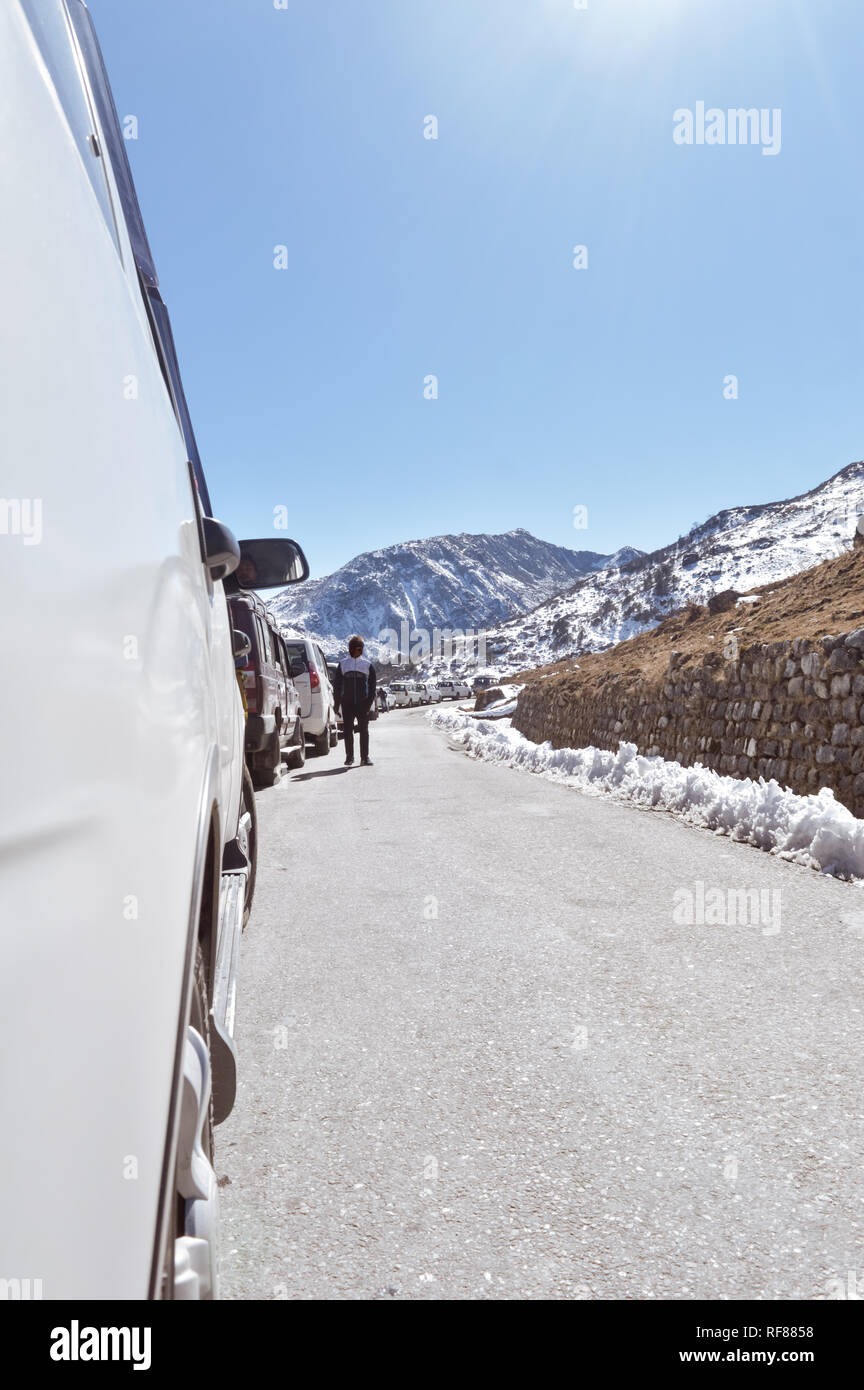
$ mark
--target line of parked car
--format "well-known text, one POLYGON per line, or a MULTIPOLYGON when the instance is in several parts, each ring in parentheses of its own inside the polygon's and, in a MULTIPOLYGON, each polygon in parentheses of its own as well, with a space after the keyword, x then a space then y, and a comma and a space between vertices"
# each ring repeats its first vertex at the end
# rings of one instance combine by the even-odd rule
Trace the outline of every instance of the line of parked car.
MULTIPOLYGON (((271 612, 254 591, 246 590, 228 595, 233 628, 235 657, 247 714, 245 742, 246 762, 255 788, 271 787, 279 778, 283 761, 290 770, 304 766, 308 744, 317 756, 325 756, 343 734, 341 715, 335 710, 334 689, 338 660, 327 656, 314 639, 283 636, 271 612)), ((461 679, 431 681, 399 680, 377 687, 376 715, 394 708, 414 707, 469 698, 480 688, 490 682, 490 678, 477 676, 472 685, 461 679)))
POLYGON ((286 637, 280 632, 270 610, 253 591, 230 594, 228 600, 233 627, 235 660, 246 712, 245 751, 247 764, 255 788, 271 787, 280 777, 283 760, 291 770, 304 767, 308 743, 316 755, 324 756, 338 743, 338 723, 333 690, 333 669, 319 645, 312 639, 286 637))
POLYGON ((470 697, 472 691, 467 682, 460 680, 447 680, 435 682, 406 681, 391 682, 386 690, 390 707, 411 707, 442 702, 447 699, 461 699, 470 697))

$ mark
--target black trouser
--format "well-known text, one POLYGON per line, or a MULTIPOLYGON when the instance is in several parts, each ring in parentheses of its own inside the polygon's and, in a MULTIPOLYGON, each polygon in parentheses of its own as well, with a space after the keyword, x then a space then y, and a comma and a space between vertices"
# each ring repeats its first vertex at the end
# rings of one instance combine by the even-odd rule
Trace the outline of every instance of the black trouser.
POLYGON ((354 758, 354 724, 355 716, 359 729, 360 754, 361 759, 369 756, 369 711, 366 705, 360 706, 343 702, 342 711, 345 752, 347 757, 354 758))

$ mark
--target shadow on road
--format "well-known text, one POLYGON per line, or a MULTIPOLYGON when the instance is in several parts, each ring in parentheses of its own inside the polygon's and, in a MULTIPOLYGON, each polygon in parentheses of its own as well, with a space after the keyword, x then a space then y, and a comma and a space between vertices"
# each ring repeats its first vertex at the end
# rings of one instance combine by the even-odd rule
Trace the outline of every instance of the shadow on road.
POLYGON ((354 770, 354 768, 344 767, 325 769, 320 771, 304 773, 294 776, 289 780, 296 782, 301 782, 315 778, 322 777, 345 774, 354 770))

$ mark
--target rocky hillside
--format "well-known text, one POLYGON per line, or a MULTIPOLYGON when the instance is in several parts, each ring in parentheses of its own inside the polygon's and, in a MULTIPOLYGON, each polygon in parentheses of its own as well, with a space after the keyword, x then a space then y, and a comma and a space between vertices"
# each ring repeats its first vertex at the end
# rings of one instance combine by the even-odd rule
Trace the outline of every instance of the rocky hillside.
MULTIPOLYGON (((691 766, 697 762, 726 776, 773 779, 803 795, 827 787, 859 819, 864 812, 864 546, 787 579, 740 596, 727 595, 707 606, 691 604, 651 630, 605 651, 526 676, 512 724, 535 743, 551 742, 554 747, 617 749, 620 741, 634 744, 640 752, 691 766)), ((831 864, 830 836, 822 842, 821 868, 831 864)))
POLYGON ((723 510, 671 545, 648 555, 641 554, 615 569, 605 568, 577 580, 567 591, 541 604, 532 612, 502 624, 487 635, 488 662, 500 675, 547 665, 566 657, 604 650, 656 625, 672 612, 692 603, 702 603, 719 591, 733 589, 741 592, 793 575, 850 548, 858 516, 864 512, 864 463, 855 461, 814 490, 786 501, 723 510))

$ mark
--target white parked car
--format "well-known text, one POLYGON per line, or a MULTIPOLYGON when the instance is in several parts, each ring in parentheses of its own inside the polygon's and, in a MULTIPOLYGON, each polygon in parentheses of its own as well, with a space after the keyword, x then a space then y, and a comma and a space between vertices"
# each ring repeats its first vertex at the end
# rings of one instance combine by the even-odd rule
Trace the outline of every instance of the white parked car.
POLYGON ((292 675, 301 700, 301 718, 306 739, 313 743, 316 754, 324 757, 338 742, 338 727, 333 688, 326 657, 319 645, 312 640, 284 637, 285 645, 292 664, 292 675))
POLYGON ((254 873, 254 800, 244 766, 244 721, 226 593, 246 568, 260 588, 281 586, 309 574, 302 552, 290 541, 240 542, 214 517, 185 402, 169 324, 134 191, 123 138, 88 12, 80 0, 17 0, 0 6, 0 203, 3 209, 3 254, 0 260, 0 413, 4 433, 0 645, 21 676, 0 686, 0 755, 5 793, 0 808, 0 914, 3 969, 3 1040, 0 1062, 0 1273, 7 1288, 37 1278, 45 1300, 191 1299, 217 1296, 217 1199, 212 1127, 231 1111, 236 1086, 234 1028, 239 944, 254 873), (61 710, 65 735, 51 738, 61 710))
POLYGON ((391 708, 409 707, 419 702, 416 697, 416 693, 409 682, 391 681, 388 688, 390 704, 391 708))
POLYGON ((421 705, 431 703, 430 689, 426 682, 413 682, 413 686, 417 699, 417 703, 421 705))
POLYGON ((455 678, 453 684, 456 699, 466 699, 472 696, 472 690, 468 682, 460 678, 455 678))
POLYGON ((438 703, 443 700, 444 694, 440 686, 436 681, 432 683, 427 683, 427 690, 429 697, 431 703, 438 703))

